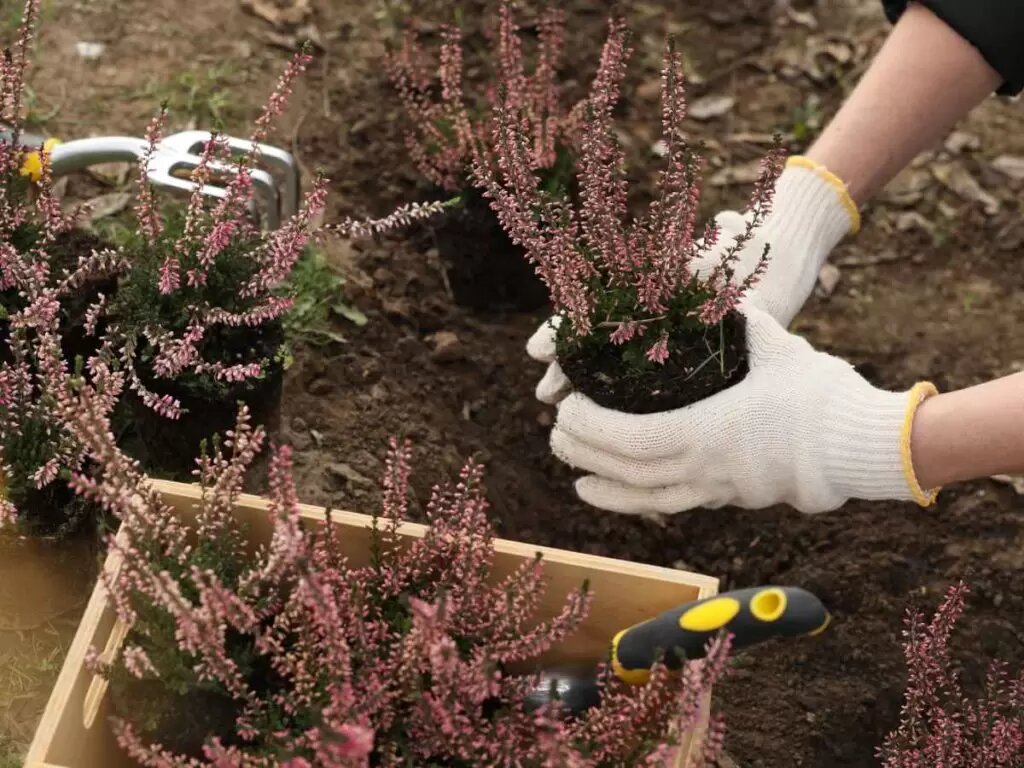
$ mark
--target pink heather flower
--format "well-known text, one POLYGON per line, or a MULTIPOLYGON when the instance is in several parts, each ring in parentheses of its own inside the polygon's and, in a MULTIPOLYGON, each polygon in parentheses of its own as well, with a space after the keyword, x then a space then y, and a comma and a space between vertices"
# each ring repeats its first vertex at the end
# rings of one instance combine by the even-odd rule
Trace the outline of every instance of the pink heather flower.
POLYGON ((613 344, 620 345, 628 342, 636 336, 642 336, 646 329, 644 325, 631 320, 619 323, 618 327, 610 334, 609 339, 613 344))
POLYGON ((968 587, 961 582, 952 586, 929 623, 919 611, 908 611, 904 648, 908 677, 899 726, 888 735, 878 753, 884 768, 923 768, 933 766, 948 768, 974 768, 978 766, 1017 766, 1024 758, 1024 671, 1011 676, 1003 662, 993 662, 980 698, 971 699, 964 693, 950 653, 949 644, 955 625, 963 613, 968 587))
POLYGON ((668 341, 668 336, 667 332, 662 332, 661 336, 655 344, 648 349, 646 356, 649 361, 660 364, 664 363, 669 356, 668 341))
POLYGON ((168 257, 160 269, 159 289, 160 293, 167 295, 175 292, 180 286, 180 264, 179 260, 173 257, 168 257))
POLYGON ((131 646, 123 650, 121 657, 122 663, 126 670, 134 677, 140 679, 148 675, 156 675, 156 670, 145 651, 137 646, 131 646))

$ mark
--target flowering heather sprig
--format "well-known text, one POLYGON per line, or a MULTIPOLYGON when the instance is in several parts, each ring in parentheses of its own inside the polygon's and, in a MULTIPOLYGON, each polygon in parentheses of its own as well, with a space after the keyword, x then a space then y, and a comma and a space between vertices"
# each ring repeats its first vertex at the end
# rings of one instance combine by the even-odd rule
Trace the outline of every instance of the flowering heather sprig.
POLYGON ((343 222, 327 224, 323 229, 343 237, 356 238, 365 238, 384 233, 425 221, 443 213, 457 202, 458 198, 448 201, 434 201, 426 203, 412 203, 401 206, 386 216, 378 219, 362 220, 347 218, 343 222))
POLYGON ((662 75, 662 120, 667 162, 657 178, 657 197, 643 217, 629 218, 625 157, 612 120, 630 54, 628 31, 622 21, 612 17, 595 80, 585 105, 581 144, 577 158, 580 204, 575 208, 566 195, 555 196, 543 191, 530 147, 533 140, 516 97, 514 72, 503 80, 504 96, 494 105, 493 157, 477 156, 472 173, 512 241, 522 246, 549 290, 554 309, 568 318, 567 337, 576 344, 596 332, 609 344, 635 346, 649 362, 662 363, 671 355, 671 333, 682 326, 719 324, 761 276, 767 266, 767 251, 753 273, 738 281, 734 272, 739 252, 770 212, 774 183, 782 168, 782 151, 775 149, 766 157, 750 198, 747 228, 723 254, 720 265, 709 274, 695 275, 692 266, 717 243, 718 231, 711 225, 697 238, 696 217, 699 203, 702 160, 684 138, 683 123, 686 114, 683 60, 670 39, 666 50, 662 75))
MULTIPOLYGON (((668 768, 676 752, 675 736, 697 725, 705 693, 723 672, 728 643, 715 643, 705 660, 688 665, 681 677, 657 664, 649 684, 636 689, 602 678, 602 704, 575 720, 567 719, 556 701, 532 713, 524 704, 534 680, 507 671, 506 664, 535 658, 573 633, 589 610, 586 588, 570 594, 559 614, 538 621, 537 610, 545 585, 541 561, 531 562, 495 582, 493 539, 479 465, 466 464, 456 484, 435 487, 426 509, 430 526, 424 537, 402 543, 394 532, 409 505, 410 447, 393 440, 384 481, 384 498, 368 565, 353 565, 339 551, 330 525, 306 524, 300 514, 289 448, 276 449, 270 461, 269 538, 253 552, 232 512, 247 470, 266 440, 262 428, 251 426, 244 408, 233 431, 197 462, 202 491, 193 522, 184 523, 148 485, 137 464, 120 453, 94 390, 87 384, 63 413, 101 471, 71 481, 79 492, 104 505, 123 521, 121 531, 109 546, 123 556, 120 570, 102 577, 118 619, 130 627, 123 649, 113 661, 90 652, 91 668, 110 678, 115 701, 131 702, 116 714, 115 731, 122 748, 142 766, 318 767, 451 765, 598 768, 641 765, 668 768), (180 724, 199 690, 210 706, 232 713, 221 731, 210 732, 184 752, 167 742, 179 733, 159 730, 166 716, 180 724)), ((718 735, 708 740, 709 757, 719 747, 718 735)))
POLYGON ((972 701, 963 691, 949 649, 949 642, 956 624, 964 610, 968 587, 962 582, 952 585, 929 623, 918 610, 907 611, 904 653, 909 674, 899 725, 886 739, 878 754, 884 768, 994 768, 1018 766, 1024 762, 1024 671, 1011 676, 1005 663, 997 661, 992 664, 981 697, 972 701))
POLYGON ((466 98, 463 76, 464 59, 460 29, 452 26, 443 26, 435 82, 414 24, 405 31, 400 47, 388 57, 388 72, 413 128, 406 132, 406 145, 417 170, 430 182, 451 192, 466 187, 474 156, 490 152, 492 109, 503 95, 516 109, 523 121, 532 169, 550 169, 556 164, 558 147, 576 147, 579 109, 565 110, 558 80, 558 69, 564 46, 564 12, 555 8, 545 8, 538 22, 539 40, 534 71, 527 73, 519 30, 513 16, 514 1, 501 0, 496 38, 495 79, 483 89, 483 98, 473 101, 466 98))

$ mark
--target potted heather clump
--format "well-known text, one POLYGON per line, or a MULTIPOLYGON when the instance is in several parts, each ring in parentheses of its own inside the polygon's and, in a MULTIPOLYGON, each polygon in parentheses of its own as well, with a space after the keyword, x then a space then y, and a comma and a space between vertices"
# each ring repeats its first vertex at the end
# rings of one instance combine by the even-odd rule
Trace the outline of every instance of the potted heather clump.
MULTIPOLYGON (((274 119, 282 113, 297 77, 306 69, 311 57, 305 49, 293 56, 250 135, 251 149, 241 157, 233 155, 225 138, 216 134, 205 145, 190 178, 194 186, 188 202, 160 205, 147 179, 148 156, 142 159, 135 219, 120 250, 131 268, 120 279, 115 297, 103 309, 109 326, 99 358, 123 366, 133 398, 132 423, 151 470, 181 474, 189 470, 193 449, 207 435, 230 428, 238 401, 246 403, 261 420, 271 420, 279 402, 283 373, 288 357, 283 319, 293 304, 289 276, 314 239, 325 235, 358 236, 381 232, 436 214, 445 204, 403 206, 381 220, 321 224, 326 204, 328 179, 318 173, 297 212, 272 231, 263 230, 253 215, 255 195, 252 173, 259 157, 259 143, 264 140, 274 119), (203 186, 214 179, 225 184, 225 194, 212 206, 203 186)), ((149 153, 157 151, 165 119, 163 111, 147 128, 149 153)))
POLYGON ((30 54, 42 0, 26 0, 15 41, 2 51, 3 61, 0 65, 0 245, 0 359, 12 360, 6 345, 10 332, 12 316, 27 307, 39 290, 53 290, 59 301, 58 316, 62 349, 69 360, 95 352, 96 342, 90 338, 90 308, 114 285, 115 261, 108 252, 105 261, 93 255, 108 250, 98 237, 76 226, 78 216, 61 216, 59 202, 54 192, 43 147, 29 145, 24 130, 26 77, 30 64, 30 54))
POLYGON ((732 385, 746 375, 745 325, 736 305, 767 267, 767 250, 755 271, 741 279, 734 273, 739 251, 769 213, 774 185, 783 161, 777 148, 766 158, 750 199, 747 227, 711 266, 698 270, 698 263, 707 263, 720 234, 712 223, 701 232, 696 227, 702 159, 684 138, 685 109, 682 56, 669 41, 663 69, 662 112, 665 165, 657 177, 656 198, 643 216, 630 218, 624 154, 612 122, 630 52, 627 31, 622 21, 613 19, 585 112, 578 166, 579 203, 545 189, 532 164, 520 105, 506 97, 495 106, 494 156, 481 155, 473 173, 512 240, 522 246, 549 290, 556 313, 556 359, 574 388, 606 407, 636 413, 656 412, 685 406, 732 385))
POLYGON ((98 284, 110 284, 123 264, 112 250, 92 248, 74 227, 78 216, 63 213, 51 183, 47 154, 21 145, 21 125, 28 54, 39 9, 39 0, 28 0, 14 47, 5 50, 0 68, 0 120, 7 128, 0 138, 0 526, 15 523, 21 531, 56 537, 69 533, 88 517, 86 505, 69 493, 66 482, 69 472, 82 464, 79 447, 59 417, 50 385, 50 374, 81 363, 86 341, 95 330, 103 295, 96 290, 98 284))
MULTIPOLYGON (((133 765, 322 768, 367 766, 576 767, 676 766, 678 742, 699 723, 704 695, 724 668, 728 641, 713 642, 708 656, 679 677, 658 663, 647 685, 631 687, 605 682, 600 703, 579 718, 569 718, 557 699, 537 708, 527 703, 536 682, 534 673, 513 671, 570 637, 586 616, 592 596, 583 583, 567 596, 561 610, 538 622, 536 614, 546 574, 541 558, 528 558, 501 579, 491 579, 495 555, 479 465, 467 463, 456 484, 436 487, 424 511, 430 527, 413 539, 400 535, 400 521, 409 513, 409 445, 393 442, 386 466, 381 507, 369 531, 369 562, 356 566, 342 554, 330 516, 312 524, 301 512, 292 478, 290 449, 282 447, 271 454, 266 543, 253 547, 234 513, 247 468, 266 440, 263 428, 253 428, 243 408, 235 428, 197 463, 202 492, 187 521, 117 448, 102 410, 86 387, 65 403, 66 415, 101 469, 93 478, 74 478, 74 487, 121 519, 122 529, 109 545, 119 564, 103 573, 104 590, 123 630, 88 653, 88 666, 104 680, 115 737, 133 765)), ((704 740, 704 758, 712 759, 722 743, 718 723, 704 740)))
POLYGON ((414 25, 405 31, 400 47, 388 56, 388 70, 411 127, 406 132, 406 145, 415 167, 439 197, 457 193, 462 203, 433 228, 454 298, 460 305, 486 310, 507 307, 523 310, 539 309, 547 300, 546 292, 516 243, 511 242, 471 179, 474 156, 491 151, 493 108, 503 87, 506 101, 517 105, 526 141, 524 152, 530 169, 538 174, 546 188, 554 192, 572 187, 574 155, 578 140, 579 108, 569 108, 559 83, 559 67, 564 45, 564 12, 555 8, 544 8, 535 25, 536 51, 532 68, 527 67, 522 33, 513 16, 514 4, 511 0, 500 0, 497 28, 488 35, 489 78, 475 95, 467 94, 462 33, 456 25, 442 26, 436 66, 429 60, 414 25))

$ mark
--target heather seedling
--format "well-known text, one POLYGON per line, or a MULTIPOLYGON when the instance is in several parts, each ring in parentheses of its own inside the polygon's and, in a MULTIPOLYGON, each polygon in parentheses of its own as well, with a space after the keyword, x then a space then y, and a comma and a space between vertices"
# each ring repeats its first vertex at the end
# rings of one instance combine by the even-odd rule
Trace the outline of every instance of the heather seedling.
POLYGON ((114 251, 68 248, 69 244, 82 244, 74 229, 76 216, 64 214, 53 191, 46 152, 27 150, 20 145, 28 55, 39 11, 40 0, 27 0, 14 47, 4 49, 0 63, 0 121, 7 129, 0 137, 0 403, 0 523, 11 521, 19 511, 22 522, 51 531, 65 527, 75 513, 70 499, 63 497, 59 478, 80 465, 81 455, 77 443, 64 429, 52 397, 51 373, 67 373, 68 344, 84 331, 94 330, 103 296, 92 292, 97 280, 114 276, 124 264, 114 251))
POLYGON ((533 72, 526 72, 522 40, 513 17, 513 1, 500 0, 498 32, 494 37, 494 81, 484 89, 483 98, 469 98, 465 91, 463 75, 464 54, 461 29, 453 25, 443 26, 436 77, 430 75, 430 66, 415 28, 405 31, 401 47, 388 58, 389 72, 412 126, 406 133, 407 150, 420 173, 430 182, 453 193, 469 187, 473 158, 489 146, 493 136, 492 113, 499 99, 499 81, 505 90, 504 99, 517 105, 529 142, 527 150, 532 168, 545 171, 552 184, 572 167, 568 152, 575 144, 579 122, 578 109, 566 109, 557 76, 564 45, 564 12, 554 8, 545 9, 538 22, 538 48, 533 72))
POLYGON ((569 108, 559 82, 559 67, 564 45, 564 14, 555 8, 544 9, 537 23, 537 44, 532 68, 528 66, 523 36, 513 16, 514 4, 511 0, 500 0, 497 28, 490 34, 487 54, 488 79, 474 95, 464 81, 464 49, 461 30, 451 25, 442 27, 437 67, 427 58, 415 27, 405 31, 401 46, 388 57, 388 71, 409 119, 405 143, 419 173, 442 194, 457 192, 463 204, 434 229, 435 242, 448 269, 448 281, 455 299, 461 305, 489 311, 508 306, 528 311, 544 305, 545 289, 523 258, 522 250, 510 241, 470 178, 474 156, 492 151, 493 113, 503 87, 506 99, 519 107, 529 164, 553 192, 571 187, 580 121, 580 107, 569 108))
POLYGON ((919 610, 908 610, 904 649, 908 679, 899 725, 886 739, 879 751, 882 768, 931 768, 936 765, 951 768, 1009 768, 1024 764, 1024 671, 1012 675, 1003 661, 991 665, 981 697, 971 700, 963 689, 949 649, 951 636, 964 610, 968 588, 962 582, 951 587, 929 623, 919 610))
POLYGON ((502 98, 495 106, 492 155, 480 154, 473 173, 511 239, 522 246, 549 290, 554 309, 563 320, 558 329, 558 361, 576 387, 601 403, 626 410, 655 411, 680 406, 721 389, 742 376, 745 347, 738 303, 767 267, 767 250, 755 271, 741 279, 734 273, 738 253, 770 211, 774 182, 781 170, 781 153, 775 150, 766 158, 750 199, 746 229, 723 254, 720 263, 698 275, 693 267, 716 245, 720 233, 713 223, 705 227, 702 237, 696 227, 702 160, 684 138, 683 61, 671 42, 667 46, 662 81, 662 118, 666 165, 657 178, 657 198, 643 216, 629 220, 624 154, 614 128, 613 116, 630 52, 627 31, 622 21, 612 19, 598 70, 586 107, 578 162, 579 203, 545 188, 536 171, 522 107, 514 98, 502 98))
MULTIPOLYGON (((119 571, 102 577, 118 618, 130 629, 115 658, 101 658, 94 648, 89 666, 109 678, 117 740, 132 758, 144 766, 287 766, 291 768, 358 766, 669 766, 676 734, 697 723, 702 695, 723 670, 727 643, 715 644, 706 660, 691 665, 680 679, 657 665, 647 686, 626 690, 607 683, 601 705, 579 720, 565 721, 557 702, 532 712, 524 705, 533 679, 506 671, 509 664, 531 660, 572 633, 588 611, 589 596, 585 586, 569 595, 560 614, 538 623, 534 620, 543 584, 543 561, 529 561, 496 584, 491 581, 492 534, 481 489, 481 467, 467 463, 457 484, 435 488, 425 513, 432 527, 423 539, 402 543, 395 528, 409 510, 409 446, 393 442, 384 478, 382 507, 375 524, 369 565, 357 567, 338 554, 330 525, 305 527, 300 517, 287 447, 273 452, 270 469, 270 540, 253 552, 232 513, 246 470, 266 439, 242 411, 235 429, 197 464, 203 494, 193 523, 184 523, 145 482, 136 465, 117 449, 103 410, 87 387, 66 402, 64 413, 102 471, 93 478, 74 478, 75 487, 122 519, 121 535, 109 545, 124 557, 119 571)), ((721 746, 719 725, 707 741, 708 758, 721 746)))

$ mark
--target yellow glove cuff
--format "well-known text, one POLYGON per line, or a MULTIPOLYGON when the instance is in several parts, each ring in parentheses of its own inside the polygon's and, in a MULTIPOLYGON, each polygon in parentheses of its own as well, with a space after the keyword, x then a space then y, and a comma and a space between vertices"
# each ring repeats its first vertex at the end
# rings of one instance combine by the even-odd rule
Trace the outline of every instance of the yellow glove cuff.
POLYGON ((939 487, 926 491, 922 489, 914 471, 911 450, 911 439, 914 417, 920 404, 930 397, 939 393, 936 387, 930 382, 919 382, 910 391, 909 402, 900 437, 900 452, 902 460, 904 475, 916 502, 923 507, 929 507, 934 503, 941 488, 939 487))
POLYGON ((841 203, 849 215, 851 224, 850 234, 856 234, 859 230, 861 223, 861 218, 858 208, 849 193, 846 184, 837 176, 831 172, 824 166, 804 156, 794 155, 788 158, 786 167, 801 167, 812 171, 836 190, 841 203))

